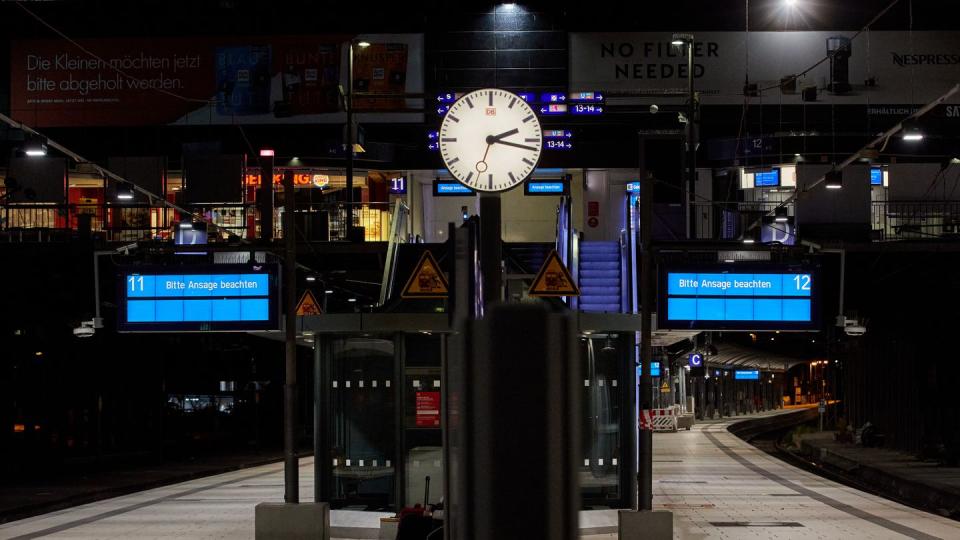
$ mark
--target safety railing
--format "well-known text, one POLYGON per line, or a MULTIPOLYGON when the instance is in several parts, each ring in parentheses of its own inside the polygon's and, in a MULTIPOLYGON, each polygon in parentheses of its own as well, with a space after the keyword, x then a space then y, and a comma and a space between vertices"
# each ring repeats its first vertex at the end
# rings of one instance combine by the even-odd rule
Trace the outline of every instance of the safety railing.
POLYGON ((391 297, 395 276, 397 256, 399 251, 399 244, 408 242, 408 235, 407 229, 410 210, 402 201, 397 201, 393 209, 388 238, 388 247, 381 285, 379 304, 383 305, 391 297))
MULTIPOLYGON (((127 204, 44 204, 40 203, 18 204, 13 203, 0 206, 0 234, 6 241, 69 238, 78 233, 96 235, 110 242, 132 242, 144 240, 173 238, 173 225, 183 220, 195 218, 163 206, 127 204)), ((260 237, 258 212, 254 204, 186 206, 191 212, 216 226, 207 228, 208 241, 213 242, 235 235, 248 240, 260 237)), ((295 221, 300 239, 314 241, 333 241, 346 240, 347 203, 332 202, 301 205, 297 207, 295 221)), ((394 204, 384 203, 353 203, 353 222, 355 227, 363 229, 366 242, 389 241, 391 233, 391 219, 394 204)), ((282 208, 277 208, 274 221, 276 238, 282 238, 282 208)), ((402 233, 407 235, 408 221, 404 221, 402 233)))
POLYGON ((872 203, 871 220, 874 241, 890 241, 917 240, 941 238, 960 238, 960 201, 878 201, 872 203))

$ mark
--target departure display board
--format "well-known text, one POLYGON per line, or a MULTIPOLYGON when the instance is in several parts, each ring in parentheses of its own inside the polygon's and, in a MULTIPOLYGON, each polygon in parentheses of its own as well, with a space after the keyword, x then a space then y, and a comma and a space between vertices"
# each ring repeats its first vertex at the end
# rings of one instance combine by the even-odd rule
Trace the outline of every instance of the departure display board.
POLYGON ((735 370, 734 375, 734 380, 759 380, 759 370, 735 370))
POLYGON ((696 268, 667 269, 661 273, 658 318, 659 327, 666 329, 741 330, 819 330, 818 305, 819 280, 814 269, 808 267, 762 266, 758 265, 731 270, 729 266, 704 266, 696 268))
POLYGON ((118 330, 122 332, 154 332, 173 331, 177 332, 278 330, 278 265, 185 265, 181 266, 134 266, 121 268, 118 285, 119 291, 118 330))

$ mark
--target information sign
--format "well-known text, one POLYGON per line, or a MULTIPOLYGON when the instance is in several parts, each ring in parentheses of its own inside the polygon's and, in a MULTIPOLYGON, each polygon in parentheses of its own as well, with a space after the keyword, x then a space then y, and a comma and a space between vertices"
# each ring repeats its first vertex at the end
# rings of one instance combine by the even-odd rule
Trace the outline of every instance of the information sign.
POLYGON ((118 282, 118 330, 122 332, 203 331, 246 331, 278 329, 277 265, 184 265, 180 266, 135 266, 121 267, 118 282))
POLYGON ((734 375, 734 380, 759 380, 759 370, 735 370, 734 375))
POLYGON ((660 329, 764 330, 817 330, 819 321, 818 312, 818 278, 812 268, 763 265, 741 266, 736 273, 728 267, 706 265, 695 268, 669 269, 661 273, 658 319, 660 329))

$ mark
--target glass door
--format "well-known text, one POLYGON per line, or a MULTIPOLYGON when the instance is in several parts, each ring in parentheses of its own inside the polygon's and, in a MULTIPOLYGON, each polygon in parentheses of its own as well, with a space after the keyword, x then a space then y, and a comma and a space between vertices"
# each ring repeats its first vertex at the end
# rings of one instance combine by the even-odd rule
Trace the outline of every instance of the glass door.
POLYGON ((361 338, 334 339, 331 345, 330 367, 331 415, 332 475, 333 487, 331 498, 331 507, 361 510, 379 510, 394 509, 396 443, 395 438, 395 420, 394 341, 385 339, 361 338))

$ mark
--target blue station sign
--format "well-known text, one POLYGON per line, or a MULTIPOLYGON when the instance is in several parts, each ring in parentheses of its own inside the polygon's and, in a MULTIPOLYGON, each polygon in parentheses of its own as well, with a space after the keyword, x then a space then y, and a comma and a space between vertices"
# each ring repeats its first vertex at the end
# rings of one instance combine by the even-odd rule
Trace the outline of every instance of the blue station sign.
POLYGON ((249 331, 278 329, 278 265, 186 265, 165 267, 143 266, 122 267, 119 276, 119 303, 118 330, 122 332, 203 331, 249 331))
POLYGON ((759 370, 735 370, 734 375, 734 380, 759 380, 759 370))
POLYGON ((810 268, 754 267, 738 273, 712 266, 693 269, 668 270, 661 275, 658 321, 661 328, 670 329, 763 330, 818 330, 818 279, 815 272, 810 268))

